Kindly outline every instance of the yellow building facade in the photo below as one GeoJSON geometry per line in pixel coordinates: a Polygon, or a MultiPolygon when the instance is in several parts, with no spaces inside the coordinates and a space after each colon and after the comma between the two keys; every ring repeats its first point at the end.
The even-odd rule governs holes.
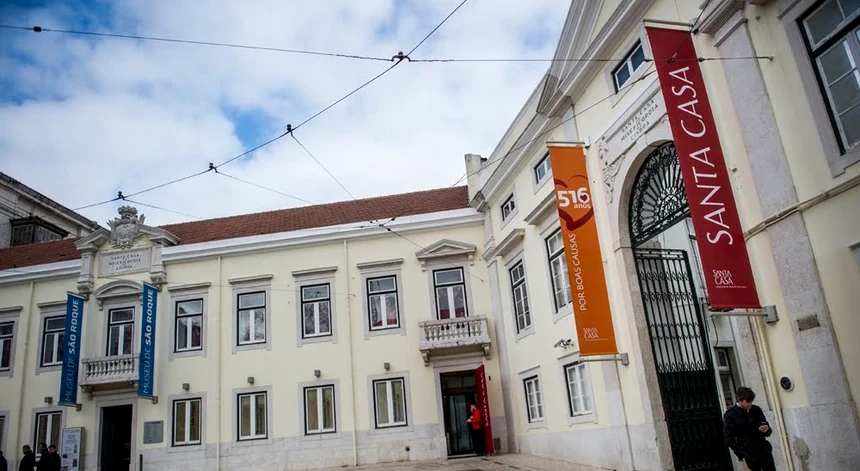
{"type": "Polygon", "coordinates": [[[0,385],[0,443],[14,470],[23,444],[56,443],[64,453],[78,443],[79,469],[199,469],[303,469],[438,458],[473,452],[466,424],[469,404],[480,400],[483,385],[495,443],[506,443],[500,377],[496,359],[488,277],[476,247],[483,240],[482,216],[468,205],[465,187],[455,188],[159,227],[146,226],[134,207],[123,207],[111,226],[83,238],[0,250],[0,323],[4,344],[0,385]],[[76,404],[60,406],[64,357],[75,340],[81,345],[76,404]],[[75,339],[64,331],[68,291],[84,300],[75,339]],[[147,303],[141,299],[146,285],[157,289],[154,330],[146,329],[147,303]],[[139,397],[138,382],[152,371],[154,394],[139,397]],[[139,367],[148,356],[141,345],[152,339],[155,347],[151,370],[139,367]],[[81,437],[65,439],[64,431],[76,429],[81,437]]]}
{"type": "Polygon", "coordinates": [[[860,149],[860,123],[851,120],[859,88],[857,34],[860,12],[852,1],[787,1],[573,0],[554,61],[490,156],[466,155],[471,204],[484,214],[484,258],[488,263],[503,385],[509,449],[610,469],[746,469],[728,450],[722,438],[722,413],[734,403],[737,386],[751,386],[775,433],[770,437],[778,469],[852,470],[860,468],[860,441],[856,404],[860,394],[860,352],[854,339],[860,332],[856,309],[860,300],[860,149]],[[666,28],[691,32],[722,147],[762,309],[718,311],[709,308],[708,290],[666,105],[655,68],[656,60],[645,28],[666,28]],[[619,355],[580,357],[547,146],[555,142],[584,146],[619,355]]]}

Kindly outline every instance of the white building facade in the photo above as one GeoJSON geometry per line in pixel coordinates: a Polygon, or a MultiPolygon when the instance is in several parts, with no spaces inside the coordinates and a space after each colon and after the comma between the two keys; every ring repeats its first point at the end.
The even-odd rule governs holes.
{"type": "MultiPolygon", "coordinates": [[[[860,229],[856,126],[845,113],[856,105],[833,84],[836,56],[844,58],[839,67],[856,63],[855,31],[860,13],[851,1],[573,1],[552,65],[490,156],[466,155],[471,204],[485,215],[484,257],[488,265],[503,387],[510,392],[504,403],[510,449],[608,469],[746,469],[727,449],[722,436],[722,413],[734,404],[737,386],[751,386],[775,433],[770,437],[778,469],[852,470],[860,467],[860,438],[856,402],[860,393],[860,368],[854,338],[860,331],[856,312],[860,282],[857,254],[860,229]],[[690,31],[719,135],[762,309],[719,312],[710,308],[708,280],[699,250],[702,235],[695,232],[671,124],[655,65],[671,57],[654,57],[646,27],[690,31]],[[548,146],[555,142],[583,146],[619,355],[580,357],[548,146]]],[[[847,71],[847,86],[859,86],[847,71]]]]}
{"type": "Polygon", "coordinates": [[[305,469],[436,458],[473,453],[466,422],[469,404],[480,403],[488,413],[488,443],[506,444],[500,376],[496,360],[488,277],[476,246],[482,239],[482,216],[470,207],[463,187],[160,227],[141,225],[135,208],[123,207],[113,225],[78,240],[42,243],[42,257],[76,251],[78,259],[25,266],[20,247],[0,250],[0,327],[4,346],[0,379],[0,444],[14,468],[21,445],[44,443],[67,447],[79,442],[79,469],[133,469],[231,470],[305,469]],[[76,403],[59,405],[65,394],[64,360],[78,341],[80,356],[76,403]],[[69,318],[79,331],[65,330],[68,291],[84,305],[69,318]],[[152,286],[158,299],[152,317],[142,296],[152,286]],[[140,381],[154,377],[152,394],[139,396],[140,381]],[[82,438],[63,441],[61,431],[76,429],[82,438]],[[143,347],[153,341],[154,362],[143,347]],[[13,251],[18,267],[10,267],[13,251]]]}

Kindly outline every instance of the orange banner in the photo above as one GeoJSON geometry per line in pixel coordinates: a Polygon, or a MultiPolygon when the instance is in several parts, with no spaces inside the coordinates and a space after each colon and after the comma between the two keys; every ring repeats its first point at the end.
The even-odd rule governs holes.
{"type": "Polygon", "coordinates": [[[549,152],[563,239],[580,355],[582,356],[616,354],[617,348],[607,289],[584,152],[581,147],[549,145],[549,152]]]}

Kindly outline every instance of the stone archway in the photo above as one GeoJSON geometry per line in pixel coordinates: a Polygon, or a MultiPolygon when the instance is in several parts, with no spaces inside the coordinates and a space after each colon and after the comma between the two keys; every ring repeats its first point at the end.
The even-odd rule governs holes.
{"type": "Polygon", "coordinates": [[[674,143],[670,141],[659,145],[645,157],[632,182],[627,211],[627,223],[646,327],[674,464],[677,470],[715,470],[732,469],[732,462],[722,437],[722,413],[712,360],[691,261],[690,251],[695,251],[695,244],[678,236],[677,228],[689,217],[689,208],[674,143]]]}

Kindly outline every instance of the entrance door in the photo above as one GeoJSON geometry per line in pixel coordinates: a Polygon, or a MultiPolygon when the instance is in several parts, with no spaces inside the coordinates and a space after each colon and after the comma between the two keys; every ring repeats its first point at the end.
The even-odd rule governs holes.
{"type": "Polygon", "coordinates": [[[722,432],[722,409],[715,377],[715,370],[688,254],[690,249],[696,256],[696,248],[685,223],[689,210],[674,143],[663,144],[647,158],[637,176],[631,197],[629,218],[640,291],[647,321],[663,408],[676,470],[718,471],[734,469],[722,432]]]}
{"type": "Polygon", "coordinates": [[[128,471],[131,459],[132,411],[132,405],[125,405],[121,406],[107,407],[102,408],[100,451],[100,470],[128,471]]]}
{"type": "Polygon", "coordinates": [[[470,425],[466,422],[470,415],[470,404],[477,404],[476,382],[474,372],[470,370],[461,372],[441,374],[441,393],[446,436],[449,456],[469,455],[474,453],[475,449],[472,443],[469,429],[470,425]]]}

